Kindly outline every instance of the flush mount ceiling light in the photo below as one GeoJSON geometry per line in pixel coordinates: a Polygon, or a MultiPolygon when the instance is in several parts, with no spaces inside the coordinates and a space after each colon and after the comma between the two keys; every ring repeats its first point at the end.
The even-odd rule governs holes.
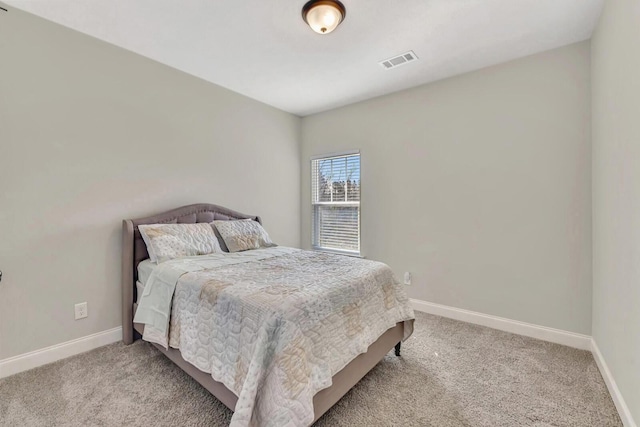
{"type": "Polygon", "coordinates": [[[346,10],[344,6],[340,1],[334,0],[310,0],[302,7],[302,16],[305,22],[316,32],[320,34],[327,34],[333,31],[344,19],[346,15],[346,10]]]}

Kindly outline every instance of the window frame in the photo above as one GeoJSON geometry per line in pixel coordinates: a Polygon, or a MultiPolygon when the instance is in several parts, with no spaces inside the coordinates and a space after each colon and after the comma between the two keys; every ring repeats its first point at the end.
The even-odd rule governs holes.
{"type": "Polygon", "coordinates": [[[355,257],[364,258],[362,254],[362,162],[362,158],[360,150],[350,150],[346,151],[334,152],[311,156],[310,161],[310,177],[311,179],[310,186],[311,204],[310,202],[311,212],[311,247],[313,250],[355,257]],[[359,202],[318,202],[315,200],[314,187],[314,161],[331,159],[333,158],[348,157],[351,156],[358,156],[360,177],[359,188],[359,202]],[[340,206],[340,205],[349,206],[357,206],[358,210],[358,250],[356,251],[338,249],[338,248],[323,247],[316,244],[316,231],[319,227],[316,226],[315,205],[340,206]]]}

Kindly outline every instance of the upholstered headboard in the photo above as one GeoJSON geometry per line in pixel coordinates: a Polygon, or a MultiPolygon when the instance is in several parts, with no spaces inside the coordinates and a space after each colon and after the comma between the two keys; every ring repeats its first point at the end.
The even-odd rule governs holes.
{"type": "MultiPolygon", "coordinates": [[[[243,214],[224,207],[211,204],[194,204],[170,210],[166,212],[143,218],[123,220],[122,263],[122,306],[123,340],[127,345],[134,341],[133,318],[133,306],[136,296],[137,267],[140,262],[148,257],[147,249],[138,229],[138,225],[146,224],[175,223],[207,223],[217,220],[252,219],[261,223],[261,219],[257,216],[243,214]]],[[[223,250],[227,250],[222,241],[223,250]]]]}

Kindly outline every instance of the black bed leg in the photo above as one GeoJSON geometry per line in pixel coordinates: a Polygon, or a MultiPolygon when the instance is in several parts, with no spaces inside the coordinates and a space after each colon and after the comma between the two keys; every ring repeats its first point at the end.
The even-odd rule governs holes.
{"type": "Polygon", "coordinates": [[[398,342],[395,346],[395,355],[399,357],[401,356],[400,352],[401,346],[401,342],[398,342]]]}

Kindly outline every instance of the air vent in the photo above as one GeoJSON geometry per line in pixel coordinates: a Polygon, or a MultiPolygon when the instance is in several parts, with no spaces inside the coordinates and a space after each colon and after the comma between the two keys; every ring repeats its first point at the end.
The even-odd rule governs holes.
{"type": "Polygon", "coordinates": [[[418,58],[413,51],[409,51],[405,53],[379,62],[382,67],[386,69],[391,69],[408,63],[417,60],[418,58]]]}

